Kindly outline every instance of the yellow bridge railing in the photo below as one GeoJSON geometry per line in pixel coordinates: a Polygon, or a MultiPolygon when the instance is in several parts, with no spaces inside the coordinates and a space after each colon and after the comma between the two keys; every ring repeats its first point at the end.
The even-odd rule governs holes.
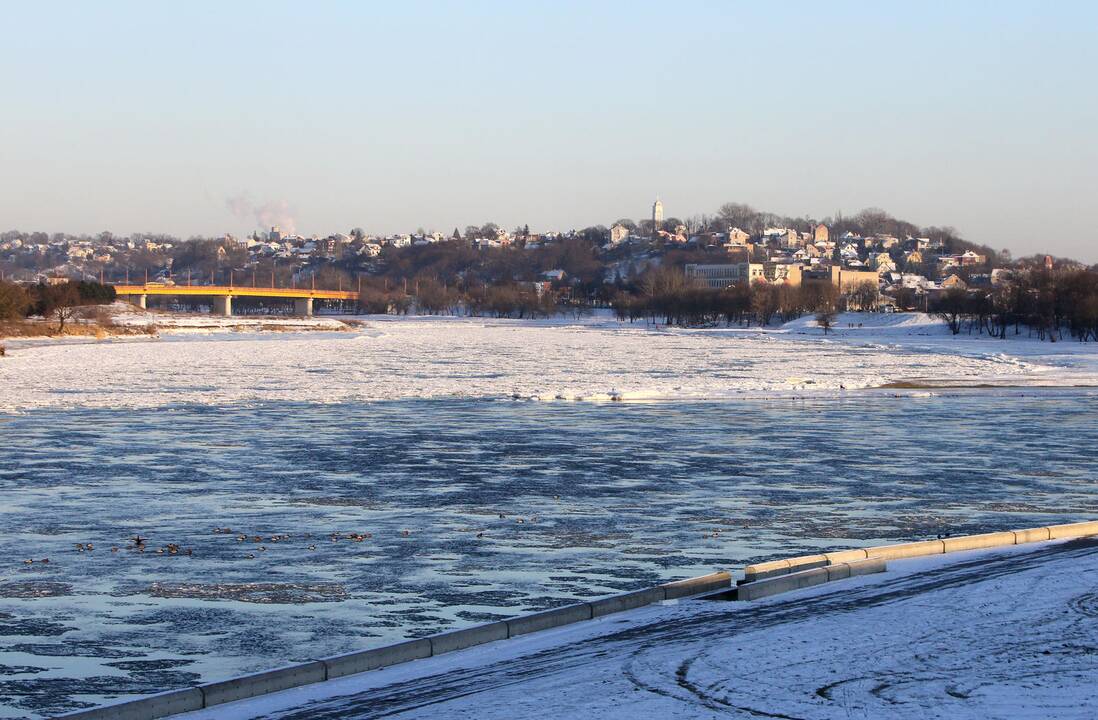
{"type": "Polygon", "coordinates": [[[148,295],[224,297],[259,297],[304,299],[357,300],[359,295],[358,291],[332,290],[325,290],[309,288],[277,288],[244,286],[172,285],[151,283],[138,285],[118,284],[112,285],[119,296],[148,295]]]}

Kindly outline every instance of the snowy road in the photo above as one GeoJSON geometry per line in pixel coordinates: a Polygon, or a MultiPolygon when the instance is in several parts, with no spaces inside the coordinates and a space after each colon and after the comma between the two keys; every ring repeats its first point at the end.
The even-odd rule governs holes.
{"type": "Polygon", "coordinates": [[[893,562],[888,573],[831,584],[753,604],[694,601],[656,607],[567,628],[184,716],[189,720],[263,718],[323,720],[381,718],[649,717],[900,718],[1089,718],[1098,704],[1098,539],[893,562]]]}

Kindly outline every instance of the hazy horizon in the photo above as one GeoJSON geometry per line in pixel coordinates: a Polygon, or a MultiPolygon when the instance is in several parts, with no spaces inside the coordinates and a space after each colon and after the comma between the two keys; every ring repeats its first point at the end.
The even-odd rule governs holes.
{"type": "Polygon", "coordinates": [[[446,233],[491,221],[507,228],[568,229],[645,217],[658,194],[669,218],[714,212],[722,202],[742,202],[774,213],[821,218],[875,206],[919,225],[955,226],[965,239],[1025,255],[1041,252],[1098,262],[1098,235],[1087,217],[1098,185],[1098,100],[1091,86],[1098,63],[1098,5],[1066,2],[1049,8],[1026,2],[898,7],[859,3],[769,5],[616,3],[530,7],[499,2],[386,4],[192,3],[184,6],[109,2],[8,6],[10,36],[0,51],[6,101],[0,124],[0,230],[163,232],[181,236],[247,233],[274,222],[311,236],[362,227],[376,234],[430,228],[446,233]]]}

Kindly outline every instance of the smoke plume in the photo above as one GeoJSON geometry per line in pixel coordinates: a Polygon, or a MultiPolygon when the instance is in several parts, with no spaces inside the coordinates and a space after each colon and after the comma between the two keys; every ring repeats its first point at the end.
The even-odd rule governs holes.
{"type": "Polygon", "coordinates": [[[275,225],[279,226],[283,234],[292,234],[296,232],[296,223],[293,209],[286,200],[282,199],[268,202],[261,205],[255,205],[247,194],[243,193],[226,199],[226,208],[235,216],[243,220],[253,220],[260,229],[266,230],[275,225]]]}

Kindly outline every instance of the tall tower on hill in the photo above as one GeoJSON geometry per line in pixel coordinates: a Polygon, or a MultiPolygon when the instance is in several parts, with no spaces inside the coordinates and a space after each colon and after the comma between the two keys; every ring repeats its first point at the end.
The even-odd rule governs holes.
{"type": "Polygon", "coordinates": [[[657,198],[652,207],[653,234],[656,234],[661,229],[664,218],[664,211],[662,202],[657,198]]]}

